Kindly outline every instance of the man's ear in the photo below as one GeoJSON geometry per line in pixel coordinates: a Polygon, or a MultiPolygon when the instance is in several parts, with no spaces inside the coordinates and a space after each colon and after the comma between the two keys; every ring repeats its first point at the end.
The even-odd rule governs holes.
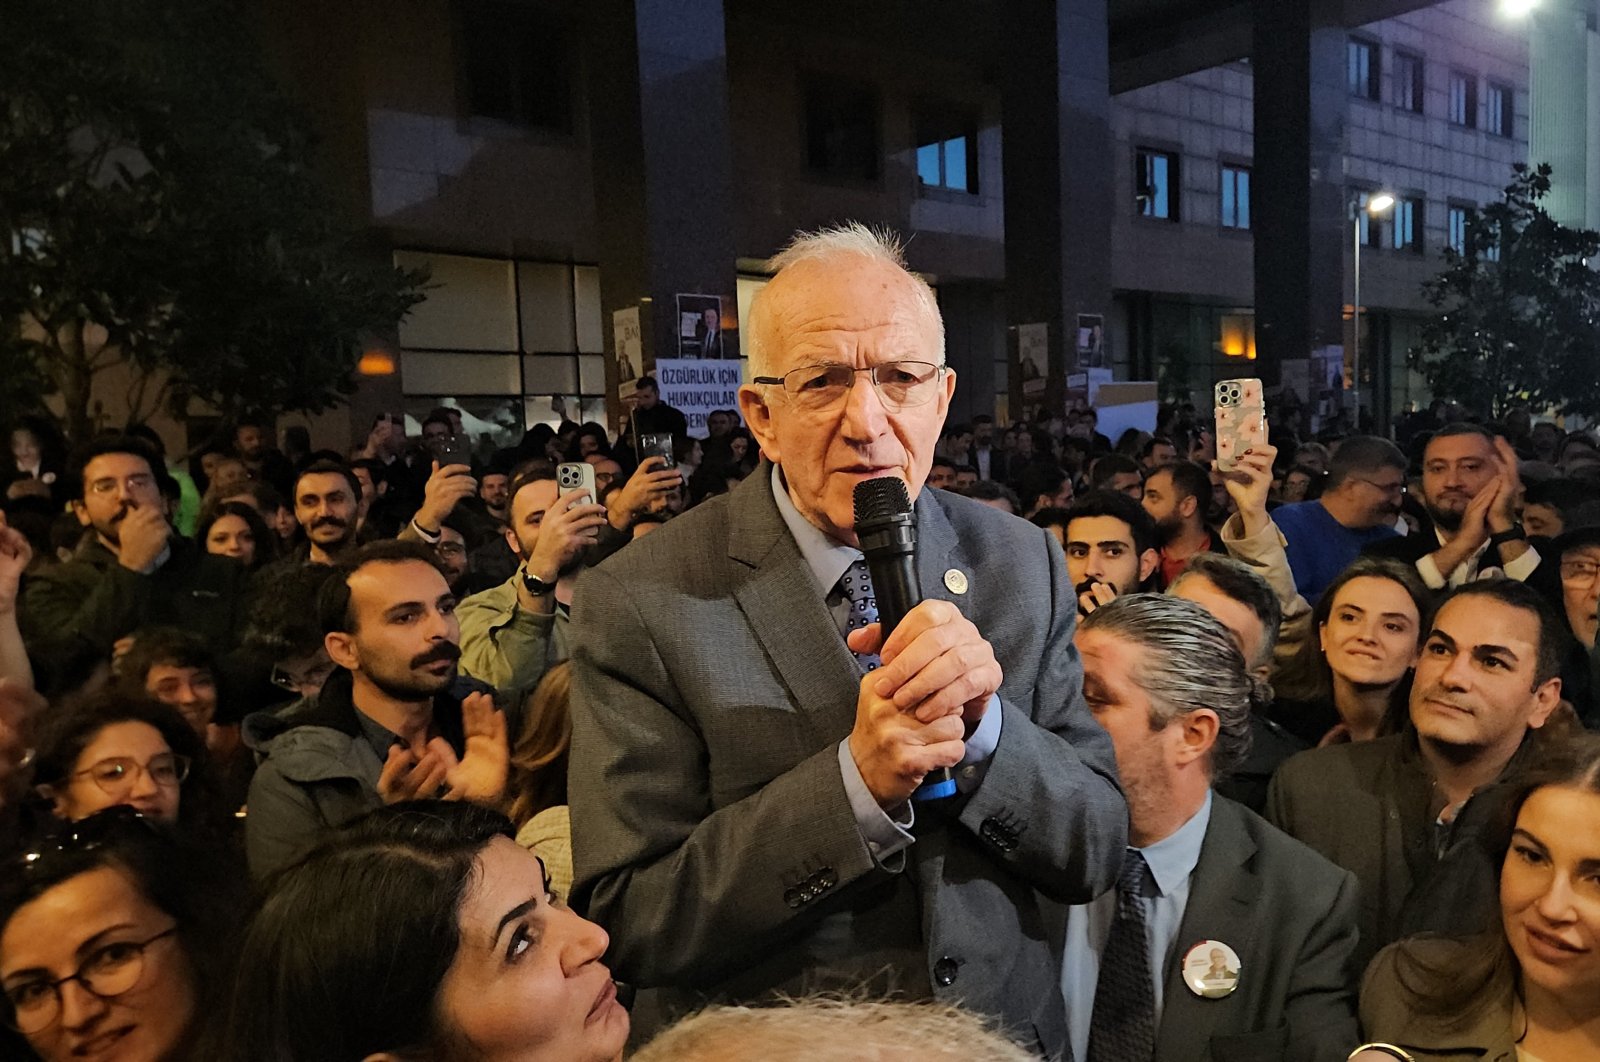
{"type": "Polygon", "coordinates": [[[1562,678],[1553,676],[1533,691],[1534,705],[1528,717],[1528,726],[1532,729],[1537,729],[1545,725],[1551,715],[1562,701],[1562,678]]]}
{"type": "Polygon", "coordinates": [[[77,518],[81,526],[86,527],[91,526],[92,522],[84,502],[80,500],[75,500],[71,502],[72,511],[77,518]]]}
{"type": "MultiPolygon", "coordinates": [[[[502,532],[505,538],[506,543],[513,553],[520,559],[522,554],[522,549],[521,544],[513,528],[508,525],[502,532]]],[[[509,515],[509,503],[508,505],[508,517],[509,515]]]]}
{"type": "Polygon", "coordinates": [[[324,646],[332,662],[342,668],[353,671],[359,669],[359,655],[356,650],[353,637],[347,632],[330,632],[325,635],[324,646]]]}
{"type": "Polygon", "coordinates": [[[781,457],[773,427],[772,410],[763,391],[763,385],[744,385],[738,391],[739,409],[747,427],[756,441],[762,455],[775,464],[781,463],[781,457]]]}
{"type": "Polygon", "coordinates": [[[1145,550],[1140,556],[1139,577],[1139,582],[1142,583],[1149,579],[1156,570],[1160,562],[1160,554],[1153,549],[1145,550]]]}
{"type": "Polygon", "coordinates": [[[1220,729],[1220,719],[1214,710],[1201,708],[1185,713],[1173,722],[1180,727],[1180,744],[1178,755],[1180,766],[1209,755],[1215,745],[1220,729]]]}
{"type": "Polygon", "coordinates": [[[1179,511],[1183,518],[1187,519],[1193,516],[1199,509],[1200,503],[1198,498],[1193,496],[1183,498],[1179,503],[1179,511]]]}

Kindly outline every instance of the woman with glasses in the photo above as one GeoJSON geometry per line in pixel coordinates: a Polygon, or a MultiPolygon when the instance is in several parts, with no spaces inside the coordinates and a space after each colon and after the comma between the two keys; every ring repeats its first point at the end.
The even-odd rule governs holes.
{"type": "Polygon", "coordinates": [[[1524,775],[1473,800],[1492,798],[1497,820],[1486,834],[1486,857],[1498,873],[1498,915],[1480,935],[1454,937],[1430,935],[1408,938],[1381,951],[1366,972],[1360,1002],[1363,1029],[1375,1041],[1350,1056],[1360,1062],[1388,1062],[1393,1059],[1558,1061],[1600,1058],[1600,805],[1600,738],[1577,736],[1524,775]]]}
{"type": "Polygon", "coordinates": [[[72,822],[113,806],[128,805],[149,818],[170,825],[215,826],[216,806],[206,768],[204,744],[193,729],[174,708],[120,693],[111,693],[60,712],[45,723],[35,757],[34,790],[49,803],[55,817],[72,822]]]}
{"type": "Polygon", "coordinates": [[[602,956],[609,942],[605,932],[568,909],[550,890],[540,860],[513,842],[511,824],[500,814],[466,802],[426,801],[381,808],[338,831],[302,861],[277,875],[245,935],[228,1027],[228,1046],[217,1056],[235,1062],[393,1062],[404,1060],[499,1062],[612,1062],[621,1056],[630,1022],[602,956]]]}
{"type": "Polygon", "coordinates": [[[1339,574],[1323,594],[1312,613],[1316,639],[1308,639],[1295,660],[1275,684],[1278,695],[1269,714],[1273,720],[1309,744],[1368,740],[1393,731],[1405,717],[1412,673],[1433,612],[1429,593],[1412,566],[1387,558],[1361,557],[1339,574]]]}
{"type": "Polygon", "coordinates": [[[0,988],[9,1042],[0,1038],[0,1057],[55,1062],[89,1059],[122,1062],[174,1062],[221,1057],[200,1046],[202,1022],[218,1010],[229,975],[224,962],[238,917],[237,890],[223,863],[188,849],[128,807],[116,807],[98,813],[18,851],[0,869],[0,988]]]}

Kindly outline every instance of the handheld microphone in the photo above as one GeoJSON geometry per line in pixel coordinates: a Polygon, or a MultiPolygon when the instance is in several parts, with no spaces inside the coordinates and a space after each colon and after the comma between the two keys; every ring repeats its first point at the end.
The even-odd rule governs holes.
{"type": "MultiPolygon", "coordinates": [[[[913,508],[905,483],[896,476],[868,479],[856,485],[853,496],[856,535],[871,576],[883,641],[887,639],[903,617],[923,599],[916,564],[916,530],[913,508]]],[[[946,798],[955,795],[957,786],[948,768],[937,768],[927,774],[911,799],[922,801],[946,798]]]]}

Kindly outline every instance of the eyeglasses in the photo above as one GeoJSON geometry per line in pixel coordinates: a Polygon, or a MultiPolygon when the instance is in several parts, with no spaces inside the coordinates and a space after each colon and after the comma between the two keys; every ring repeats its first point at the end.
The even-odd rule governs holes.
{"type": "Polygon", "coordinates": [[[336,666],[331,661],[298,673],[292,672],[281,666],[274,666],[269,679],[275,685],[291,692],[299,693],[307,688],[320,690],[336,666]]]}
{"type": "Polygon", "coordinates": [[[163,753],[155,756],[143,764],[129,757],[112,757],[98,762],[85,769],[73,773],[67,777],[73,778],[86,775],[108,796],[119,799],[131,791],[140,773],[148,776],[155,785],[162,788],[175,788],[187,780],[192,764],[189,757],[172,753],[163,753]]]}
{"type": "Polygon", "coordinates": [[[1408,487],[1404,481],[1395,483],[1385,484],[1360,477],[1352,477],[1387,495],[1392,495],[1396,494],[1404,496],[1408,493],[1408,487]]]}
{"type": "Polygon", "coordinates": [[[441,542],[435,547],[438,553],[442,557],[455,557],[464,556],[466,552],[465,544],[450,542],[441,542]]]}
{"type": "Polygon", "coordinates": [[[106,477],[94,480],[87,485],[88,491],[94,495],[103,496],[113,494],[121,484],[131,493],[149,490],[155,486],[155,477],[148,473],[129,475],[121,480],[114,477],[106,477]]]}
{"type": "Polygon", "coordinates": [[[145,950],[152,944],[175,934],[179,928],[174,925],[144,940],[108,943],[92,952],[72,975],[53,981],[43,979],[27,980],[8,985],[4,991],[6,1003],[6,1025],[25,1035],[32,1035],[49,1027],[59,1019],[62,1005],[61,987],[74,980],[89,992],[102,999],[110,999],[127,993],[138,985],[143,975],[145,950]]]}
{"type": "Polygon", "coordinates": [[[789,398],[802,408],[815,411],[825,410],[839,404],[852,388],[858,374],[866,373],[881,402],[888,411],[895,412],[925,404],[935,397],[946,366],[918,361],[893,361],[860,368],[839,364],[806,366],[792,370],[780,377],[755,377],[752,382],[763,385],[781,385],[789,398]]]}
{"type": "Polygon", "coordinates": [[[1563,582],[1578,585],[1591,585],[1600,571],[1600,562],[1587,559],[1574,559],[1561,561],[1559,568],[1563,582]]]}

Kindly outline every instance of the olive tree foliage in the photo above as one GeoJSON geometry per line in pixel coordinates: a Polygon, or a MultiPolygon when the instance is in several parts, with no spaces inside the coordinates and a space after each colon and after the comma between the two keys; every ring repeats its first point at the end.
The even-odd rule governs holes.
{"type": "Polygon", "coordinates": [[[1600,415],[1600,272],[1600,233],[1566,227],[1551,217],[1541,203],[1550,190],[1550,165],[1517,165],[1499,201],[1466,212],[1464,247],[1444,249],[1444,270],[1423,285],[1424,296],[1437,313],[1424,324],[1419,342],[1409,351],[1410,364],[1426,378],[1435,395],[1457,401],[1482,415],[1498,417],[1516,402],[1591,417],[1600,415]]]}
{"type": "Polygon", "coordinates": [[[312,168],[312,145],[305,123],[271,80],[238,0],[0,0],[0,35],[8,44],[0,70],[0,411],[36,406],[47,395],[60,396],[69,435],[79,441],[92,432],[96,383],[119,360],[130,366],[133,420],[165,409],[181,417],[195,399],[217,407],[226,425],[245,410],[322,412],[350,393],[360,337],[388,331],[420,300],[423,275],[396,269],[342,214],[312,168]]]}

